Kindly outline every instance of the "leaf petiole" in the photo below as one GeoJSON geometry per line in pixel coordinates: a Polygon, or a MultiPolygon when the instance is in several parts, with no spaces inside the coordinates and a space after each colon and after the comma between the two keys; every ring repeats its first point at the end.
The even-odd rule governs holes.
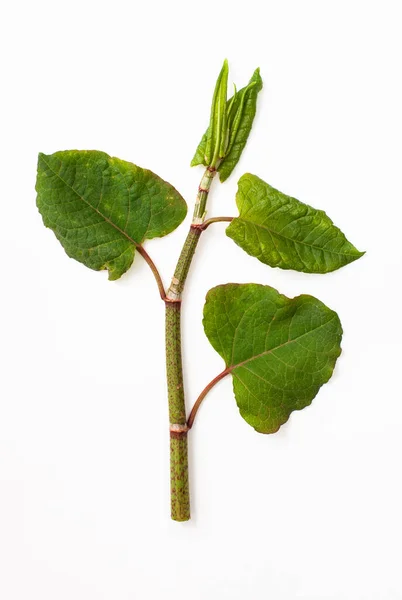
{"type": "Polygon", "coordinates": [[[198,225],[193,225],[193,227],[197,228],[203,231],[210,225],[214,223],[223,222],[230,222],[232,221],[234,217],[214,217],[204,221],[204,222],[198,225]]]}
{"type": "Polygon", "coordinates": [[[162,279],[158,270],[155,264],[143,246],[139,245],[136,245],[136,249],[146,262],[150,268],[155,278],[158,288],[161,299],[165,301],[166,297],[166,293],[162,279]]]}
{"type": "Polygon", "coordinates": [[[230,373],[230,369],[227,368],[219,374],[212,380],[209,383],[200,394],[195,402],[188,418],[187,423],[188,429],[191,429],[194,423],[195,418],[199,408],[201,404],[205,397],[212,388],[223,378],[230,373]]]}

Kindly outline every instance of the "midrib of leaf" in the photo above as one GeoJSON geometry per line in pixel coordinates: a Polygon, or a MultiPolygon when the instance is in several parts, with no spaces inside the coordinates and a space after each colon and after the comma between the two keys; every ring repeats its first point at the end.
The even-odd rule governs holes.
{"type": "MultiPolygon", "coordinates": [[[[42,156],[41,158],[46,165],[53,174],[57,177],[69,188],[77,195],[77,197],[104,219],[108,223],[113,227],[127,239],[137,248],[141,247],[141,245],[133,240],[128,234],[112,221],[97,208],[91,204],[83,197],[66,181],[62,178],[60,174],[53,169],[46,161],[42,156]]],[[[129,204],[130,207],[130,201],[129,204]]]]}
{"type": "Polygon", "coordinates": [[[282,344],[251,357],[241,362],[234,365],[227,365],[226,369],[228,374],[232,372],[233,370],[261,357],[271,354],[275,351],[281,348],[291,344],[298,341],[304,337],[307,336],[321,328],[327,325],[337,317],[334,314],[329,320],[314,328],[295,338],[291,340],[288,340],[282,344]]]}
{"type": "Polygon", "coordinates": [[[324,247],[319,247],[302,241],[296,240],[280,233],[266,226],[259,223],[256,223],[251,220],[247,219],[242,216],[236,218],[254,226],[255,228],[260,227],[268,231],[271,236],[275,235],[291,242],[294,244],[298,244],[321,251],[326,252],[330,254],[335,254],[341,256],[350,256],[354,257],[357,255],[351,253],[343,252],[338,252],[334,250],[328,249],[324,247]]]}

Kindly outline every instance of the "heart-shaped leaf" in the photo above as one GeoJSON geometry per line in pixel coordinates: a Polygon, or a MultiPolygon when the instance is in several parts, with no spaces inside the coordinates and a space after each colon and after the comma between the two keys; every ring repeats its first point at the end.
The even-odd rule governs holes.
{"type": "Polygon", "coordinates": [[[287,421],[292,411],[301,409],[310,404],[321,386],[330,379],[337,359],[341,351],[340,347],[342,328],[337,314],[314,297],[305,295],[290,299],[268,286],[253,284],[228,284],[214,287],[208,292],[204,309],[204,329],[211,344],[224,360],[226,365],[226,373],[232,373],[235,397],[241,414],[246,421],[261,433],[274,433],[287,421]]]}
{"type": "Polygon", "coordinates": [[[226,230],[227,235],[249,254],[257,258],[262,262],[271,266],[311,273],[325,273],[333,271],[361,257],[364,253],[357,250],[346,238],[340,230],[325,213],[280,192],[255,175],[245,174],[239,179],[236,200],[240,215],[232,221],[226,230]]]}
{"type": "Polygon", "coordinates": [[[58,152],[48,156],[39,153],[37,183],[37,204],[45,225],[53,230],[68,255],[95,270],[109,269],[109,280],[118,279],[132,264],[136,248],[146,239],[163,236],[174,230],[186,217],[187,205],[175,188],[150,171],[98,151],[73,151],[58,152]]]}

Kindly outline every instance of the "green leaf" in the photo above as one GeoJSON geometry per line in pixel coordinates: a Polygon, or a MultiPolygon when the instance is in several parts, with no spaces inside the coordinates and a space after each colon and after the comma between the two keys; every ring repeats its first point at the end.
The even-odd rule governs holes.
{"type": "Polygon", "coordinates": [[[205,155],[205,159],[209,166],[215,166],[220,156],[222,155],[227,132],[226,128],[227,124],[226,112],[228,72],[229,72],[227,59],[225,60],[217,80],[212,103],[210,119],[210,124],[207,133],[205,155]]]}
{"type": "Polygon", "coordinates": [[[52,229],[68,255],[95,270],[109,269],[109,280],[119,279],[132,264],[136,247],[146,239],[163,236],[174,230],[184,219],[187,211],[186,203],[175,188],[150,171],[98,151],[81,151],[74,150],[58,152],[49,156],[39,153],[37,181],[37,204],[45,225],[52,229]]]}
{"type": "MultiPolygon", "coordinates": [[[[227,124],[229,136],[226,154],[222,159],[217,169],[222,182],[227,179],[235,167],[246,144],[253,122],[256,111],[257,96],[262,87],[262,78],[261,80],[259,69],[256,69],[248,85],[241,89],[228,100],[226,105],[227,119],[227,124]]],[[[210,127],[204,134],[191,162],[191,166],[201,165],[210,166],[208,159],[207,146],[207,141],[210,134],[210,127]]]]}
{"type": "Polygon", "coordinates": [[[191,167],[195,166],[200,165],[208,166],[206,159],[206,146],[209,127],[203,135],[201,140],[197,148],[193,158],[190,164],[191,167]]]}
{"type": "Polygon", "coordinates": [[[232,97],[228,110],[228,126],[230,133],[228,141],[227,150],[225,156],[228,156],[235,142],[244,111],[245,101],[248,93],[251,88],[255,86],[256,82],[252,82],[238,94],[232,97]]]}
{"type": "Polygon", "coordinates": [[[280,192],[253,174],[245,174],[239,180],[236,200],[240,215],[232,221],[226,230],[227,235],[231,238],[250,255],[271,266],[311,273],[325,273],[333,271],[361,257],[364,253],[357,250],[346,238],[325,213],[280,192]]]}
{"type": "Polygon", "coordinates": [[[233,116],[233,120],[229,125],[230,138],[228,151],[218,168],[220,180],[223,183],[231,174],[238,162],[246,144],[250,133],[256,112],[257,97],[263,86],[259,69],[256,69],[248,85],[237,93],[231,112],[233,116]]]}
{"type": "Polygon", "coordinates": [[[234,394],[242,417],[260,433],[274,433],[287,421],[292,411],[301,409],[310,404],[321,386],[330,379],[337,359],[341,351],[340,347],[342,328],[337,314],[314,297],[305,295],[290,299],[268,286],[253,284],[226,284],[214,288],[208,292],[204,309],[204,328],[209,341],[225,362],[227,371],[233,376],[234,394]]]}

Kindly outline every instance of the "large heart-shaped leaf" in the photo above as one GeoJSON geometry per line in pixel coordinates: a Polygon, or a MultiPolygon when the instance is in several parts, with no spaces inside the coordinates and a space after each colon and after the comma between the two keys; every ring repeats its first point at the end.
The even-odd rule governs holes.
{"type": "Polygon", "coordinates": [[[39,153],[37,183],[37,204],[45,225],[53,230],[68,255],[95,270],[109,269],[109,280],[118,279],[132,264],[136,248],[146,239],[163,236],[174,230],[185,218],[187,207],[184,200],[175,188],[150,171],[98,151],[73,151],[58,152],[48,156],[39,153]]]}
{"type": "Polygon", "coordinates": [[[271,266],[311,273],[325,273],[333,271],[361,257],[364,253],[357,250],[346,238],[340,230],[325,213],[280,192],[255,175],[245,174],[239,179],[236,200],[240,215],[232,221],[226,230],[227,235],[249,254],[257,258],[262,262],[271,266]]]}
{"type": "Polygon", "coordinates": [[[204,309],[204,329],[211,344],[224,360],[226,365],[225,373],[232,373],[234,392],[241,416],[260,433],[274,433],[287,421],[292,411],[301,409],[310,404],[321,386],[330,379],[337,359],[341,351],[340,347],[342,328],[337,314],[314,297],[305,295],[290,299],[268,286],[253,284],[227,284],[213,288],[208,292],[204,309]]]}

